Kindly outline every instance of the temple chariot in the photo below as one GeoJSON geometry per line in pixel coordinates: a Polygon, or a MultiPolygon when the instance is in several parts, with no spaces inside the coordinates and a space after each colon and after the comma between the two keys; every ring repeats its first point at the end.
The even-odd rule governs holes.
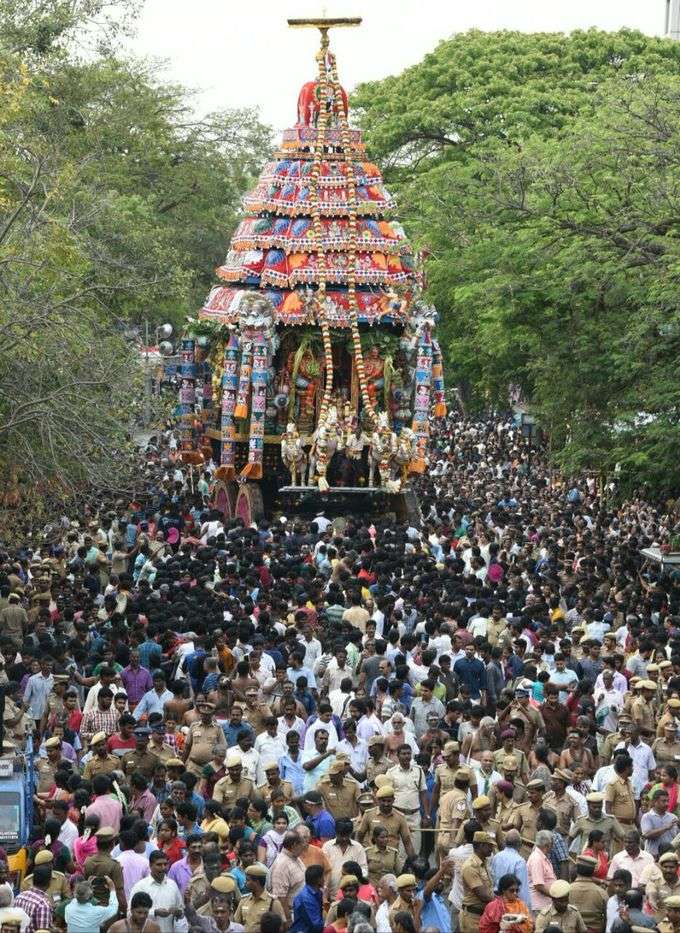
{"type": "Polygon", "coordinates": [[[294,509],[323,498],[326,503],[360,497],[360,508],[374,506],[413,519],[418,509],[408,478],[425,470],[432,418],[445,415],[442,357],[435,335],[436,313],[424,298],[422,277],[417,260],[395,215],[395,206],[378,168],[367,159],[361,133],[348,124],[348,96],[339,83],[335,57],[329,48],[329,28],[360,24],[360,19],[289,20],[289,25],[317,27],[321,35],[316,76],[299,91],[296,125],[284,132],[281,143],[245,200],[243,216],[232,239],[225,263],[216,270],[218,278],[196,320],[189,319],[180,350],[182,444],[184,461],[199,464],[212,455],[217,462],[214,505],[228,517],[239,516],[248,523],[278,502],[294,509]]]}

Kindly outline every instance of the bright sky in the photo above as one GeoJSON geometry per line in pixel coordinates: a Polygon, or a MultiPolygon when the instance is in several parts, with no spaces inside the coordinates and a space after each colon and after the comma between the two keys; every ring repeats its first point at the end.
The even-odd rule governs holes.
{"type": "Polygon", "coordinates": [[[166,78],[196,89],[197,112],[257,105],[263,120],[280,130],[294,123],[297,94],[302,83],[314,77],[318,31],[287,28],[286,17],[317,16],[363,16],[363,25],[357,29],[334,30],[331,35],[342,83],[349,90],[362,81],[379,79],[417,62],[440,41],[459,31],[509,29],[525,31],[564,31],[592,27],[615,30],[626,27],[661,36],[664,28],[665,0],[487,0],[329,0],[222,0],[147,0],[132,47],[138,54],[167,61],[166,78]]]}

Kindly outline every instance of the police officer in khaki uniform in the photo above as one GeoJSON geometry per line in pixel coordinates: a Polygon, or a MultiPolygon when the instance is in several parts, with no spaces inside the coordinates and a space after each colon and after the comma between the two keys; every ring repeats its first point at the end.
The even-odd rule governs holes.
{"type": "Polygon", "coordinates": [[[522,838],[522,848],[521,853],[523,857],[527,858],[534,844],[537,828],[537,824],[539,813],[542,808],[545,789],[544,782],[536,778],[527,784],[528,801],[516,807],[510,818],[511,825],[518,829],[522,838]]]}
{"type": "Polygon", "coordinates": [[[231,752],[226,758],[227,775],[214,784],[213,799],[223,804],[225,808],[229,809],[233,807],[237,799],[241,797],[252,798],[254,788],[252,780],[243,777],[243,768],[239,754],[231,752]]]}
{"type": "Polygon", "coordinates": [[[470,808],[468,802],[468,792],[470,780],[469,772],[465,769],[459,769],[455,776],[454,788],[446,793],[441,800],[438,815],[438,822],[437,845],[441,856],[445,855],[452,846],[459,827],[470,815],[470,808]]]}
{"type": "MultiPolygon", "coordinates": [[[[217,904],[226,903],[232,912],[240,897],[237,884],[231,876],[223,874],[219,874],[208,882],[205,891],[206,898],[196,910],[197,914],[201,916],[214,917],[215,913],[214,909],[217,904]]],[[[192,884],[197,876],[193,875],[189,883],[186,898],[191,899],[192,884]]],[[[207,881],[205,874],[200,872],[204,882],[207,881]]],[[[195,896],[196,886],[193,891],[195,896]]]]}
{"type": "Polygon", "coordinates": [[[36,790],[37,794],[47,793],[54,783],[54,776],[56,772],[62,764],[66,766],[68,770],[71,770],[71,763],[61,757],[62,744],[61,739],[55,736],[49,739],[45,743],[45,747],[47,754],[47,758],[43,758],[37,757],[34,761],[34,769],[38,776],[38,782],[36,790]]]}
{"type": "Polygon", "coordinates": [[[479,929],[480,918],[486,906],[494,897],[492,880],[487,867],[487,860],[491,855],[495,842],[494,837],[483,831],[474,832],[473,841],[473,854],[462,864],[461,875],[463,893],[460,917],[460,933],[476,933],[479,929]]]}
{"type": "MultiPolygon", "coordinates": [[[[492,817],[491,800],[485,795],[481,795],[474,800],[472,804],[473,814],[473,819],[477,820],[480,824],[482,831],[487,833],[493,837],[499,849],[503,848],[505,843],[505,835],[498,820],[492,817]]],[[[465,841],[464,824],[460,824],[454,843],[455,846],[463,845],[465,841]]]]}
{"type": "MultiPolygon", "coordinates": [[[[494,765],[497,770],[504,773],[506,769],[504,762],[509,759],[513,759],[517,762],[517,766],[514,770],[519,776],[522,782],[527,780],[530,774],[527,757],[524,751],[515,745],[516,731],[515,727],[508,727],[501,734],[502,747],[494,752],[494,765]]],[[[511,778],[505,775],[508,780],[511,778]]]]}
{"type": "Polygon", "coordinates": [[[631,716],[634,723],[639,729],[643,737],[647,741],[653,739],[656,733],[655,710],[652,702],[656,694],[656,684],[652,681],[648,680],[644,680],[638,685],[640,688],[640,695],[635,698],[631,704],[631,716]]]}
{"type": "Polygon", "coordinates": [[[680,742],[678,739],[678,727],[674,718],[665,724],[663,737],[655,739],[652,745],[652,751],[657,764],[657,768],[659,768],[671,765],[675,767],[680,756],[680,742]]]}
{"type": "Polygon", "coordinates": [[[90,741],[90,749],[93,754],[86,764],[83,771],[83,778],[88,781],[100,774],[110,774],[114,771],[120,768],[120,759],[116,756],[109,754],[106,743],[107,737],[105,732],[98,732],[93,735],[90,741]]]}
{"type": "Polygon", "coordinates": [[[388,831],[388,844],[397,849],[400,841],[403,845],[408,857],[415,857],[415,852],[409,828],[404,816],[394,810],[395,791],[391,785],[385,784],[376,792],[377,806],[366,811],[359,825],[356,835],[359,842],[365,844],[366,840],[376,826],[382,826],[388,831]]]}
{"type": "Polygon", "coordinates": [[[366,848],[366,855],[369,881],[376,887],[381,878],[386,874],[396,874],[397,866],[399,862],[398,849],[388,845],[388,833],[384,826],[376,826],[371,833],[372,845],[366,848]]]}
{"type": "Polygon", "coordinates": [[[657,924],[659,933],[680,933],[680,896],[670,896],[664,901],[665,915],[663,920],[657,924]]]}
{"type": "Polygon", "coordinates": [[[134,751],[127,752],[122,758],[122,766],[124,773],[128,775],[133,771],[140,771],[150,782],[153,777],[156,768],[158,764],[159,759],[148,750],[149,743],[150,729],[144,726],[135,728],[134,733],[136,743],[136,747],[134,751]]]}
{"type": "Polygon", "coordinates": [[[366,767],[366,779],[369,785],[374,784],[377,775],[384,774],[393,766],[393,762],[384,754],[385,744],[384,736],[379,735],[375,735],[368,739],[368,757],[366,767]]]}
{"type": "Polygon", "coordinates": [[[87,858],[84,863],[83,874],[86,879],[90,878],[101,879],[100,883],[95,881],[93,885],[97,902],[103,905],[108,903],[109,893],[108,887],[102,880],[107,876],[113,881],[118,899],[120,912],[126,914],[126,902],[122,870],[120,864],[111,857],[111,853],[116,835],[115,830],[111,827],[105,827],[99,829],[95,835],[97,843],[97,853],[87,858]]]}
{"type": "Polygon", "coordinates": [[[604,794],[593,792],[586,796],[588,815],[576,819],[569,833],[569,840],[580,838],[577,844],[577,851],[581,851],[586,846],[589,834],[594,829],[602,831],[604,835],[603,841],[609,853],[611,853],[614,840],[622,844],[624,839],[624,830],[613,816],[603,814],[604,794]]]}
{"type": "Polygon", "coordinates": [[[549,894],[552,900],[552,906],[541,910],[536,918],[535,933],[542,933],[550,925],[557,925],[562,933],[586,933],[586,925],[577,908],[569,903],[571,886],[567,881],[559,880],[550,885],[549,894]]]}
{"type": "Polygon", "coordinates": [[[215,703],[203,701],[196,705],[201,718],[199,721],[193,723],[189,728],[184,749],[184,760],[188,771],[200,777],[204,766],[209,763],[213,756],[213,750],[217,745],[223,749],[222,754],[226,756],[227,752],[227,746],[224,732],[214,719],[215,703]]]}
{"type": "Polygon", "coordinates": [[[277,914],[285,925],[286,920],[284,911],[280,901],[265,891],[265,884],[267,877],[267,869],[262,866],[256,864],[247,867],[245,871],[248,894],[241,898],[234,916],[234,922],[244,925],[245,933],[260,933],[260,921],[263,914],[269,912],[277,914]]]}
{"type": "Polygon", "coordinates": [[[432,811],[437,809],[440,801],[455,785],[455,776],[460,767],[460,746],[458,742],[454,741],[447,741],[444,746],[442,752],[444,763],[436,767],[435,772],[435,783],[432,796],[432,811]]]}
{"type": "Polygon", "coordinates": [[[677,853],[669,851],[659,857],[658,862],[661,877],[658,877],[656,871],[647,881],[645,885],[645,898],[653,912],[654,917],[658,922],[665,917],[665,904],[668,898],[680,896],[680,880],[678,876],[679,859],[677,853]]]}
{"type": "Polygon", "coordinates": [[[431,825],[430,816],[430,801],[427,791],[426,779],[422,768],[413,762],[413,753],[410,745],[404,744],[397,749],[398,764],[390,769],[386,775],[395,790],[395,806],[405,817],[410,829],[416,854],[420,853],[421,833],[421,826],[428,829],[431,825]]]}
{"type": "Polygon", "coordinates": [[[617,724],[619,730],[604,737],[599,754],[601,765],[610,764],[613,756],[614,750],[623,740],[623,735],[620,730],[625,725],[631,725],[632,721],[629,715],[621,713],[619,716],[617,724]]]}
{"type": "Polygon", "coordinates": [[[572,821],[578,818],[579,810],[574,800],[566,794],[566,787],[574,780],[571,772],[565,769],[556,769],[551,776],[551,790],[545,795],[542,806],[555,812],[557,819],[557,830],[564,838],[568,835],[572,821]]]}
{"type": "Polygon", "coordinates": [[[358,801],[360,794],[359,784],[354,780],[345,776],[345,764],[341,761],[335,760],[330,766],[328,772],[318,781],[317,788],[322,797],[326,808],[336,820],[341,818],[353,820],[359,813],[358,801]]]}
{"type": "Polygon", "coordinates": [[[660,716],[656,726],[656,736],[659,738],[664,735],[664,728],[667,722],[677,720],[680,716],[680,699],[673,697],[667,701],[663,714],[660,716]]]}
{"type": "MultiPolygon", "coordinates": [[[[504,758],[500,761],[499,768],[504,777],[513,787],[512,796],[512,803],[521,804],[526,802],[528,798],[526,786],[517,779],[519,768],[519,759],[513,755],[504,758]]],[[[497,794],[494,789],[495,785],[491,785],[488,795],[492,803],[492,808],[495,810],[499,802],[497,794]]]]}
{"type": "Polygon", "coordinates": [[[591,856],[579,855],[576,861],[576,879],[572,882],[568,900],[569,904],[577,908],[589,933],[601,933],[606,924],[606,911],[608,896],[604,888],[592,879],[598,864],[597,860],[591,856]]]}
{"type": "MultiPolygon", "coordinates": [[[[54,857],[52,852],[48,849],[42,849],[36,855],[33,863],[34,867],[40,865],[49,864],[52,869],[51,880],[48,887],[45,892],[51,900],[54,908],[62,902],[70,899],[72,895],[69,882],[65,874],[54,869],[53,866],[54,857]]],[[[23,879],[20,886],[20,891],[25,891],[30,890],[33,886],[33,874],[29,874],[23,879]]]]}
{"type": "Polygon", "coordinates": [[[405,912],[414,917],[417,909],[416,899],[417,881],[415,875],[406,873],[398,876],[396,880],[398,892],[398,896],[392,904],[388,915],[390,928],[394,930],[396,915],[401,912],[405,912]]]}
{"type": "MultiPolygon", "coordinates": [[[[266,802],[270,802],[272,792],[277,791],[282,791],[284,795],[286,805],[290,804],[295,796],[294,788],[289,781],[281,779],[279,767],[276,761],[266,761],[263,766],[266,779],[265,783],[257,786],[257,796],[262,797],[266,802]]],[[[344,773],[344,765],[342,769],[344,773]]]]}
{"type": "MultiPolygon", "coordinates": [[[[607,813],[615,818],[625,831],[633,827],[636,816],[636,804],[632,784],[630,779],[633,771],[632,761],[628,757],[618,756],[614,761],[615,778],[605,787],[604,793],[605,809],[607,813]]],[[[618,840],[614,840],[612,851],[615,855],[622,847],[618,840]]]]}

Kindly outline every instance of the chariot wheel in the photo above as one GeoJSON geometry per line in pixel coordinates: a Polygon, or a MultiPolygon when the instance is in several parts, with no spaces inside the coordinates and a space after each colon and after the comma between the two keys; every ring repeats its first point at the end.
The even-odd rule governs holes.
{"type": "Polygon", "coordinates": [[[235,504],[234,517],[241,518],[247,527],[254,522],[258,522],[265,514],[262,492],[258,483],[248,483],[239,487],[235,504]]]}

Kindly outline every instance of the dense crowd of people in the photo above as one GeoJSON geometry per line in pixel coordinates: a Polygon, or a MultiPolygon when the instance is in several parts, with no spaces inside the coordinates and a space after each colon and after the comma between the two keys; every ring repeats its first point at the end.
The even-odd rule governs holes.
{"type": "Polygon", "coordinates": [[[149,490],[145,500],[103,502],[75,521],[64,517],[17,549],[0,545],[0,680],[5,694],[3,755],[19,772],[33,747],[34,818],[26,865],[10,850],[0,862],[0,932],[159,933],[238,931],[249,933],[427,933],[434,930],[491,933],[630,933],[638,928],[680,933],[680,738],[679,577],[642,557],[644,547],[671,548],[677,519],[671,508],[635,498],[623,502],[591,476],[564,483],[511,418],[463,419],[456,415],[436,423],[428,473],[416,481],[423,525],[399,525],[391,515],[317,513],[313,521],[279,514],[250,528],[211,509],[211,463],[198,479],[183,468],[171,428],[145,453],[149,490]]]}

